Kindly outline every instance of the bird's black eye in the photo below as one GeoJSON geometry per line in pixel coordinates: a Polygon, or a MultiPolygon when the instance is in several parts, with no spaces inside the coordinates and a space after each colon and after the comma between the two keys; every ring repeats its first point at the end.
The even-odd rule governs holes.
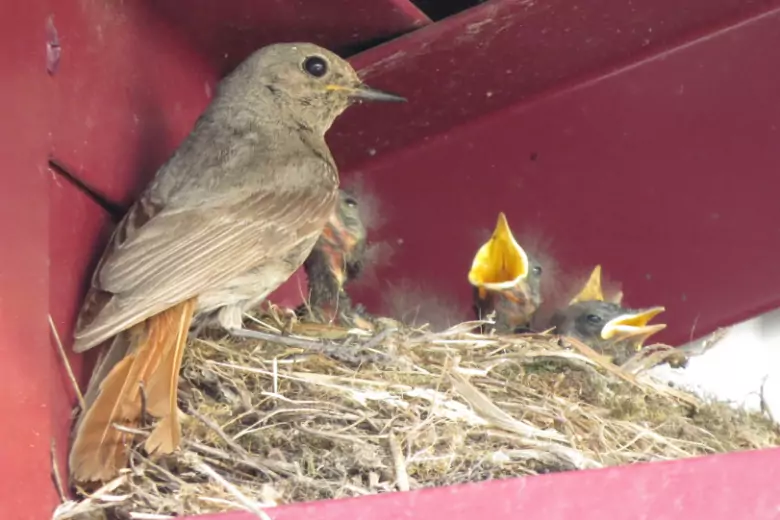
{"type": "Polygon", "coordinates": [[[311,56],[306,58],[303,64],[304,70],[309,74],[314,77],[319,78],[323,77],[328,71],[328,65],[327,61],[323,58],[319,56],[311,56]]]}
{"type": "Polygon", "coordinates": [[[532,273],[537,276],[541,275],[543,270],[541,266],[534,266],[532,269],[532,273]]]}
{"type": "Polygon", "coordinates": [[[350,197],[346,197],[344,200],[344,202],[347,206],[351,207],[355,207],[357,206],[357,202],[354,198],[350,197]]]}
{"type": "Polygon", "coordinates": [[[592,314],[590,314],[586,316],[587,321],[593,324],[598,324],[602,322],[602,318],[600,316],[592,314]]]}

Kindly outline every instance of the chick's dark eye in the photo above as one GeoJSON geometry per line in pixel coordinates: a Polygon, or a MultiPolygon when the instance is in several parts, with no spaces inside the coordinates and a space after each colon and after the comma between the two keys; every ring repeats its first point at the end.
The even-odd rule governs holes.
{"type": "Polygon", "coordinates": [[[319,56],[311,56],[306,58],[303,64],[303,67],[306,72],[312,76],[319,78],[324,76],[328,71],[328,65],[325,59],[319,56]]]}
{"type": "Polygon", "coordinates": [[[532,273],[537,276],[541,275],[543,271],[542,267],[540,266],[534,266],[532,269],[532,273]]]}
{"type": "Polygon", "coordinates": [[[602,318],[601,317],[597,315],[589,314],[586,318],[588,322],[592,323],[593,324],[598,324],[602,322],[602,318]]]}
{"type": "Polygon", "coordinates": [[[357,201],[353,198],[349,198],[349,197],[344,200],[344,201],[347,206],[352,207],[356,207],[357,205],[357,201]]]}

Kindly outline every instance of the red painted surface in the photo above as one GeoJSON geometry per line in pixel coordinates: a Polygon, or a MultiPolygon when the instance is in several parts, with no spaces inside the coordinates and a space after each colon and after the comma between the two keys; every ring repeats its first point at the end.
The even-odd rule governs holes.
{"type": "MultiPolygon", "coordinates": [[[[279,507],[267,511],[273,520],[300,520],[315,517],[319,520],[365,519],[378,520],[395,520],[401,518],[428,519],[555,520],[589,519],[630,520],[736,520],[780,520],[780,465],[766,463],[766,457],[780,457],[780,451],[768,452],[748,452],[687,460],[683,463],[667,462],[584,472],[557,474],[444,488],[279,507]]],[[[237,513],[198,517],[204,520],[248,520],[257,518],[247,513],[237,513]]]]}
{"type": "MultiPolygon", "coordinates": [[[[425,280],[440,292],[452,291],[464,306],[469,302],[464,272],[477,245],[476,230],[491,227],[499,210],[506,211],[513,226],[548,233],[565,268],[580,269],[601,261],[610,276],[622,281],[630,303],[667,305],[668,339],[683,339],[696,319],[699,333],[775,305],[780,294],[780,262],[776,171],[780,165],[776,126],[780,126],[779,1],[716,0],[683,7],[672,0],[600,0],[589,3],[494,1],[354,57],[370,83],[409,96],[407,106],[362,106],[350,110],[328,137],[348,180],[360,171],[379,195],[388,221],[378,239],[402,240],[391,265],[380,270],[380,280],[425,280]]],[[[4,425],[0,456],[5,470],[0,485],[0,518],[47,518],[56,499],[49,478],[49,441],[55,436],[63,457],[72,393],[47,334],[45,303],[67,341],[85,282],[110,227],[97,207],[44,168],[49,151],[109,197],[127,204],[184,135],[207,102],[216,77],[255,47],[275,40],[309,39],[341,49],[426,25],[427,20],[403,0],[359,0],[279,2],[261,1],[205,2],[153,2],[131,2],[90,2],[26,5],[22,16],[2,18],[5,51],[0,59],[4,113],[1,140],[6,160],[0,197],[0,238],[6,246],[0,260],[0,369],[4,425]],[[55,77],[45,75],[45,20],[51,12],[59,34],[63,57],[55,77]]],[[[284,508],[278,516],[400,516],[464,518],[490,513],[496,518],[561,518],[578,513],[587,518],[778,518],[777,451],[582,473],[284,508]]],[[[300,291],[293,281],[276,300],[293,303],[300,291]]]]}
{"type": "MultiPolygon", "coordinates": [[[[430,45],[433,55],[411,53],[393,61],[382,57],[418,47],[427,33],[437,33],[448,42],[458,42],[456,28],[433,26],[370,53],[373,59],[384,60],[390,70],[368,75],[370,80],[403,92],[413,100],[400,113],[388,112],[385,121],[363,120],[353,111],[343,118],[344,133],[332,137],[335,156],[351,171],[360,171],[383,201],[387,224],[377,238],[396,244],[392,264],[379,270],[379,280],[390,282],[405,278],[465,308],[472,294],[465,275],[481,238],[478,231],[491,228],[499,211],[505,212],[516,231],[541,234],[552,242],[550,250],[566,272],[584,272],[601,262],[607,275],[622,282],[627,302],[636,306],[665,304],[668,329],[657,338],[676,344],[780,305],[780,207],[775,203],[780,165],[780,53],[780,2],[767,2],[750,17],[710,33],[694,32],[691,39],[664,37],[681,43],[634,62],[621,62],[580,75],[578,61],[603,64],[607,53],[619,58],[626,32],[589,34],[601,43],[588,48],[583,27],[575,38],[562,32],[570,18],[533,26],[531,13],[518,14],[512,29],[499,34],[501,57],[494,59],[474,51],[458,59],[437,39],[430,45]],[[470,98],[488,113],[469,118],[470,98]],[[537,34],[539,51],[532,50],[528,34],[537,34]],[[361,133],[355,140],[345,135],[360,124],[361,133]],[[409,77],[415,78],[413,92],[402,90],[409,77]],[[552,73],[561,59],[571,64],[552,73]],[[549,26],[548,40],[536,33],[549,26]],[[457,70],[445,69],[452,57],[457,70]],[[503,99],[490,111],[496,97],[503,99]]],[[[621,3],[647,16],[662,4],[652,2],[621,3]]],[[[381,309],[375,290],[358,296],[381,309]]],[[[469,22],[459,30],[465,34],[477,15],[468,13],[469,22]]],[[[584,20],[596,16],[589,8],[584,20]]]]}
{"type": "MultiPolygon", "coordinates": [[[[405,149],[412,143],[431,138],[475,118],[520,103],[533,104],[538,96],[578,84],[586,77],[596,77],[702,35],[776,8],[776,0],[711,0],[681,7],[677,0],[591,0],[585,3],[567,0],[525,1],[506,0],[489,2],[436,24],[360,54],[352,60],[368,80],[404,92],[412,102],[373,120],[349,113],[339,120],[331,137],[339,152],[338,159],[348,170],[392,150],[405,149]],[[349,140],[349,146],[339,147],[342,140],[349,140]],[[351,132],[358,125],[362,133],[351,132]]],[[[494,128],[503,129],[502,123],[494,123],[494,128]]]]}
{"type": "Polygon", "coordinates": [[[129,203],[184,136],[209,100],[217,78],[256,48],[278,41],[310,40],[335,50],[409,31],[429,22],[426,17],[405,0],[372,0],[370,9],[363,0],[338,0],[325,3],[318,0],[299,0],[292,2],[245,0],[214,2],[207,0],[187,0],[186,7],[178,0],[138,0],[131,2],[87,2],[74,9],[67,2],[54,7],[55,21],[63,47],[63,60],[56,79],[58,112],[54,132],[54,155],[74,169],[79,176],[113,199],[129,203]]]}
{"type": "Polygon", "coordinates": [[[50,343],[46,315],[48,292],[47,284],[49,260],[47,248],[48,222],[48,173],[45,167],[45,157],[49,147],[50,83],[45,67],[45,30],[46,12],[41,2],[33,2],[20,9],[0,16],[3,50],[0,54],[0,105],[2,116],[0,123],[0,155],[4,159],[0,177],[0,405],[2,425],[0,436],[0,518],[17,519],[49,518],[56,497],[50,478],[50,442],[52,431],[49,419],[54,402],[49,380],[60,369],[50,343]]]}
{"type": "MultiPolygon", "coordinates": [[[[50,259],[49,272],[49,310],[58,332],[65,346],[69,361],[84,389],[89,376],[87,369],[92,366],[97,350],[92,351],[83,356],[75,354],[70,348],[70,340],[81,300],[72,295],[81,295],[88,279],[88,274],[98,259],[95,253],[108,238],[111,229],[110,222],[104,211],[66,181],[50,172],[49,176],[49,233],[48,254],[50,259]],[[72,247],[78,243],[83,247],[72,247]]],[[[48,379],[52,391],[51,416],[52,431],[58,447],[58,461],[66,479],[67,458],[72,407],[76,400],[73,384],[62,366],[62,362],[57,358],[54,372],[48,379]]]]}

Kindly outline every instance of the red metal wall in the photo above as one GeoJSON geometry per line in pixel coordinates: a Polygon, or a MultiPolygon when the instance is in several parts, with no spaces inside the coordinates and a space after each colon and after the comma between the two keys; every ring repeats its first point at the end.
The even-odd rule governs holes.
{"type": "MultiPolygon", "coordinates": [[[[407,106],[353,108],[328,136],[346,179],[360,173],[380,196],[387,223],[380,237],[397,245],[393,263],[379,270],[380,282],[408,278],[469,303],[464,273],[477,244],[477,230],[492,226],[497,211],[506,211],[514,227],[532,229],[553,238],[554,253],[565,267],[576,270],[601,262],[610,276],[622,281],[630,303],[667,305],[668,341],[686,339],[695,322],[697,334],[776,305],[780,288],[778,181],[780,150],[775,144],[780,117],[780,16],[777,1],[712,0],[683,6],[672,0],[599,0],[586,3],[496,0],[359,55],[353,60],[372,84],[404,93],[412,100],[407,106]]],[[[0,384],[5,431],[0,454],[5,470],[0,486],[1,518],[46,518],[55,500],[49,477],[49,444],[55,437],[63,464],[73,392],[47,336],[46,307],[67,340],[89,270],[109,227],[102,210],[44,167],[48,152],[110,197],[126,204],[180,140],[209,99],[216,78],[255,47],[277,40],[306,39],[341,49],[429,25],[427,18],[404,0],[273,2],[269,1],[187,2],[139,0],[130,2],[26,3],[22,14],[0,17],[5,51],[0,58],[5,109],[0,138],[7,162],[2,174],[0,238],[0,384]],[[51,14],[58,32],[63,56],[55,76],[45,74],[46,19],[51,14]]],[[[588,518],[778,518],[777,451],[690,462],[611,470],[586,476],[576,474],[331,504],[317,514],[405,514],[464,517],[489,511],[496,517],[562,518],[573,510],[588,518]]],[[[298,279],[279,294],[282,303],[295,301],[298,279]]],[[[283,510],[280,515],[306,516],[313,505],[283,510]]],[[[376,291],[362,295],[377,306],[376,291]]],[[[81,377],[81,360],[70,357],[81,377]]]]}
{"type": "Polygon", "coordinates": [[[0,466],[4,467],[0,481],[0,518],[46,518],[51,513],[56,497],[49,475],[52,407],[66,405],[61,395],[58,401],[50,392],[49,380],[58,374],[59,366],[49,340],[46,318],[48,303],[48,175],[45,158],[50,146],[50,85],[45,70],[45,10],[42,4],[31,3],[28,8],[11,16],[7,5],[0,19],[0,31],[3,49],[0,53],[0,153],[4,161],[0,173],[0,397],[0,466]],[[27,510],[29,514],[17,513],[27,510]]]}
{"type": "Polygon", "coordinates": [[[451,21],[422,30],[357,57],[357,63],[376,62],[367,78],[388,88],[404,91],[414,101],[372,120],[353,110],[342,119],[332,140],[341,163],[371,181],[388,211],[384,237],[396,245],[392,264],[381,272],[381,280],[425,281],[430,289],[466,304],[471,293],[464,275],[479,244],[476,230],[493,226],[498,211],[505,211],[513,227],[549,238],[551,253],[567,272],[585,272],[601,262],[607,275],[621,282],[629,305],[665,305],[668,329],[658,338],[675,344],[776,307],[780,301],[780,206],[775,202],[780,168],[780,23],[776,2],[752,3],[719,1],[680,11],[674,1],[574,3],[553,1],[540,3],[490,2],[451,21]]]}

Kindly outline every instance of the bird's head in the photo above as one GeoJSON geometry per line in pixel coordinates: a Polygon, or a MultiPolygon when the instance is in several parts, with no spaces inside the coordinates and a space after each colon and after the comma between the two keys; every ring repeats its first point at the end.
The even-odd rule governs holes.
{"type": "Polygon", "coordinates": [[[219,85],[222,92],[236,87],[240,90],[246,90],[249,83],[253,95],[273,99],[277,105],[289,107],[292,116],[298,118],[300,123],[324,134],[336,118],[352,103],[358,101],[401,102],[406,100],[396,95],[371,88],[364,84],[350,64],[331,51],[310,43],[280,43],[261,48],[244,61],[219,85]]]}
{"type": "Polygon", "coordinates": [[[640,350],[648,338],[666,328],[666,324],[649,324],[652,319],[666,309],[660,306],[641,309],[628,309],[612,302],[591,300],[573,303],[553,316],[551,323],[557,333],[576,338],[602,353],[616,353],[621,358],[633,351],[640,350]]]}

